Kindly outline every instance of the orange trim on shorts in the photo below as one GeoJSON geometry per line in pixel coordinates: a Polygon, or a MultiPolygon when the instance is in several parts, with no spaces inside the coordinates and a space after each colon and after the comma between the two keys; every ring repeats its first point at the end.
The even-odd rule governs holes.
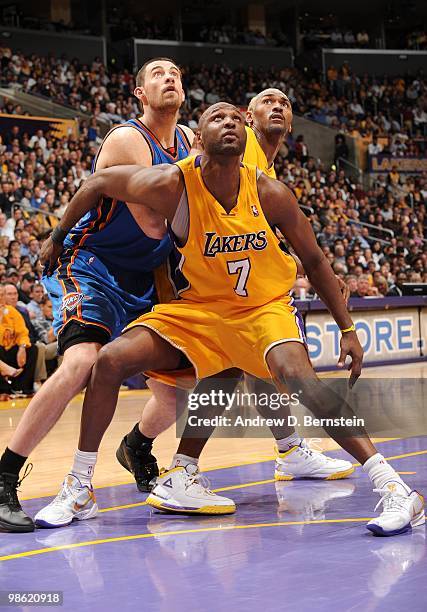
{"type": "MultiPolygon", "coordinates": [[[[59,256],[58,261],[58,267],[56,277],[61,286],[63,294],[63,298],[68,293],[64,282],[59,276],[62,265],[61,261],[59,256]]],[[[65,309],[63,311],[62,316],[64,324],[67,322],[65,309]]]]}

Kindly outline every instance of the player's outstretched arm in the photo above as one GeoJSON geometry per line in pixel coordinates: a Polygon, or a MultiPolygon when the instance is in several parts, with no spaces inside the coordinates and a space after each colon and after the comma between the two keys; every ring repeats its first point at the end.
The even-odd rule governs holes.
{"type": "MultiPolygon", "coordinates": [[[[277,225],[282,234],[287,238],[298,256],[311,283],[317,292],[322,298],[341,330],[351,328],[353,324],[338,282],[332,269],[324,254],[318,245],[313,231],[309,221],[298,205],[297,199],[287,186],[277,181],[261,176],[258,182],[259,195],[264,214],[271,225],[277,225]]],[[[360,375],[363,352],[354,330],[343,334],[341,341],[341,352],[338,365],[343,366],[347,355],[352,356],[350,383],[351,387],[360,375]]]]}
{"type": "Polygon", "coordinates": [[[42,265],[48,264],[48,273],[52,271],[56,261],[62,251],[62,245],[68,232],[87,212],[96,207],[102,197],[106,197],[148,206],[170,221],[172,220],[184,187],[184,181],[181,172],[177,166],[166,164],[148,168],[141,168],[140,166],[128,165],[117,166],[99,171],[87,178],[80,189],[71,200],[59,224],[52,234],[43,244],[40,255],[40,261],[42,265]]]}

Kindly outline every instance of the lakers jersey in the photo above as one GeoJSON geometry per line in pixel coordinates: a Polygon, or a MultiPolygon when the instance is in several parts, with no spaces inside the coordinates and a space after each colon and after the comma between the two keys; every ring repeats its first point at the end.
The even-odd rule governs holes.
{"type": "Polygon", "coordinates": [[[264,173],[271,178],[277,178],[273,163],[269,168],[267,158],[263,150],[258,141],[254,132],[251,128],[246,126],[247,141],[243,158],[243,162],[246,164],[251,164],[256,166],[264,173]]]}
{"type": "Polygon", "coordinates": [[[201,175],[201,156],[184,159],[177,163],[184,176],[189,215],[188,237],[184,246],[177,248],[181,254],[180,269],[187,284],[180,291],[180,297],[193,302],[219,302],[250,309],[284,297],[293,286],[296,276],[296,265],[292,257],[286,254],[280,249],[277,238],[266,220],[259,200],[257,186],[257,167],[241,163],[240,172],[240,189],[235,207],[228,213],[207,189],[201,175]]]}

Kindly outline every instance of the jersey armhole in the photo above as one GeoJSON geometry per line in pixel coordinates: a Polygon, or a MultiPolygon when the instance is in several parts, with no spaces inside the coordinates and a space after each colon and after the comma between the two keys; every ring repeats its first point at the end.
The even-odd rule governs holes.
{"type": "Polygon", "coordinates": [[[187,135],[184,129],[178,124],[177,123],[177,128],[184,139],[187,145],[188,149],[188,153],[189,153],[192,147],[192,144],[191,144],[187,135]]]}
{"type": "Polygon", "coordinates": [[[96,171],[96,164],[102,149],[107,139],[112,132],[120,128],[126,127],[135,129],[144,139],[148,146],[150,151],[151,157],[151,165],[154,165],[154,153],[151,144],[145,134],[136,126],[132,124],[128,123],[124,123],[113,127],[107,134],[104,138],[98,150],[94,159],[92,169],[92,173],[96,171]]]}
{"type": "Polygon", "coordinates": [[[188,240],[190,223],[190,215],[188,197],[186,187],[184,182],[184,188],[174,216],[170,225],[170,229],[172,233],[175,243],[180,248],[184,248],[188,240]]]}

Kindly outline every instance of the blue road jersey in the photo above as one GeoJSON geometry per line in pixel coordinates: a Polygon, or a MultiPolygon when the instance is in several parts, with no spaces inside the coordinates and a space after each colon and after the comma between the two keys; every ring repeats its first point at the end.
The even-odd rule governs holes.
{"type": "MultiPolygon", "coordinates": [[[[167,234],[162,240],[151,239],[141,230],[124,202],[103,198],[98,207],[91,210],[69,233],[64,243],[64,250],[58,261],[57,268],[51,276],[43,276],[43,282],[53,303],[55,333],[59,335],[71,320],[83,325],[94,325],[104,330],[108,338],[117,336],[124,327],[142,313],[152,308],[157,299],[153,271],[166,261],[172,250],[172,242],[167,234]]],[[[191,146],[183,131],[178,126],[175,131],[175,144],[173,152],[164,149],[155,136],[138,120],[133,120],[112,129],[120,129],[124,126],[130,126],[138,130],[150,147],[153,165],[175,162],[188,156],[191,146]]],[[[94,172],[99,151],[92,168],[94,172]]]]}
{"type": "MultiPolygon", "coordinates": [[[[103,198],[97,207],[89,211],[76,225],[69,233],[64,243],[64,248],[76,248],[89,250],[99,257],[106,265],[128,270],[132,269],[140,272],[151,271],[164,262],[172,248],[171,240],[167,235],[161,240],[152,239],[146,236],[139,227],[125,203],[107,198],[103,198]]],[[[145,139],[150,148],[152,157],[152,165],[176,162],[188,156],[191,146],[183,130],[178,126],[175,131],[175,144],[173,153],[163,147],[152,132],[138,119],[133,119],[112,129],[120,129],[124,126],[138,130],[145,139]]],[[[96,162],[102,148],[102,144],[93,165],[93,172],[96,168],[96,162]]]]}

